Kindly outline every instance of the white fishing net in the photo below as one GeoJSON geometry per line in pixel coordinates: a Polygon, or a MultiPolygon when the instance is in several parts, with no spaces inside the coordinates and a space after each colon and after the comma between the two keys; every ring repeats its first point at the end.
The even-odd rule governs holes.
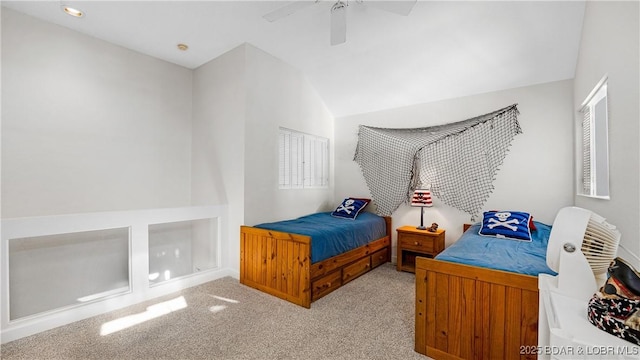
{"type": "Polygon", "coordinates": [[[479,214],[493,188],[492,184],[499,167],[502,163],[514,136],[522,132],[517,119],[518,114],[517,103],[508,107],[470,119],[454,123],[429,127],[406,129],[379,128],[360,125],[358,142],[354,159],[359,164],[372,197],[376,201],[378,214],[388,216],[407,200],[418,186],[430,186],[433,195],[446,204],[468,213],[472,216],[472,220],[479,214]]]}

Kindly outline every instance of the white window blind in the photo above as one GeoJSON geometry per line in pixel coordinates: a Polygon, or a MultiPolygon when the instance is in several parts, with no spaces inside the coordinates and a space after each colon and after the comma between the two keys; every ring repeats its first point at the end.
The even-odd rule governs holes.
{"type": "Polygon", "coordinates": [[[591,113],[589,107],[583,111],[582,136],[582,147],[583,145],[582,152],[582,185],[584,194],[591,194],[591,183],[591,113]]]}
{"type": "Polygon", "coordinates": [[[315,188],[324,188],[328,187],[329,173],[329,160],[328,139],[321,137],[302,133],[292,130],[280,128],[279,135],[279,189],[286,189],[315,188]]]}
{"type": "Polygon", "coordinates": [[[581,148],[578,153],[580,158],[578,162],[581,168],[579,183],[579,194],[586,196],[609,199],[608,136],[607,78],[604,77],[592,91],[583,103],[580,111],[581,115],[580,130],[578,133],[582,135],[581,148]]]}
{"type": "Polygon", "coordinates": [[[279,135],[279,187],[290,187],[290,174],[291,169],[290,156],[290,134],[280,130],[279,135]]]}
{"type": "Polygon", "coordinates": [[[290,133],[290,172],[288,176],[290,179],[290,188],[301,188],[303,185],[304,174],[303,169],[303,135],[295,133],[290,133]]]}

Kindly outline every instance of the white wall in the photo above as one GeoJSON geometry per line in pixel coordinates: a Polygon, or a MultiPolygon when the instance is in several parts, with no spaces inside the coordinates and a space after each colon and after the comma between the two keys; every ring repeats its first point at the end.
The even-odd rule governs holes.
{"type": "Polygon", "coordinates": [[[116,210],[184,206],[190,203],[191,111],[191,71],[22,14],[5,8],[2,14],[2,218],[116,210]]]}
{"type": "Polygon", "coordinates": [[[640,267],[640,178],[640,112],[639,108],[640,90],[640,4],[636,2],[611,2],[589,1],[586,5],[583,30],[574,85],[574,99],[573,104],[575,116],[579,116],[577,112],[581,104],[593,88],[604,75],[608,73],[608,101],[610,180],[610,200],[593,199],[575,195],[575,205],[595,211],[605,217],[622,232],[621,245],[633,254],[620,251],[620,255],[640,267]]]}
{"type": "Polygon", "coordinates": [[[228,222],[221,230],[224,242],[221,267],[235,269],[239,267],[239,226],[299,216],[332,207],[333,189],[279,191],[277,184],[277,132],[279,126],[327,137],[333,143],[333,118],[313,88],[297,69],[249,45],[242,45],[193,71],[139,54],[88,36],[3,8],[2,21],[3,70],[2,118],[2,211],[4,218],[147,208],[228,204],[228,222]],[[257,189],[261,197],[253,196],[257,189]]]}
{"type": "MultiPolygon", "coordinates": [[[[191,146],[191,98],[192,72],[188,69],[146,56],[23,14],[2,8],[2,218],[8,218],[183,206],[190,204],[191,146]]],[[[40,241],[34,248],[21,249],[11,253],[12,292],[17,316],[74,303],[77,297],[128,285],[129,241],[95,241],[86,238],[68,245],[70,235],[40,241]],[[86,281],[86,272],[92,272],[91,281],[86,281]],[[96,264],[108,264],[95,271],[96,264]]]]}
{"type": "MultiPolygon", "coordinates": [[[[245,164],[245,220],[247,225],[254,225],[258,223],[288,219],[320,211],[326,211],[338,205],[330,203],[333,198],[333,173],[329,181],[331,186],[326,189],[312,189],[278,190],[278,127],[285,127],[298,131],[328,138],[330,147],[333,143],[333,118],[317,93],[300,71],[255,47],[247,44],[247,94],[245,147],[246,151],[245,164]]],[[[335,152],[330,148],[331,155],[335,152]]]]}
{"type": "MultiPolygon", "coordinates": [[[[335,164],[336,182],[336,200],[348,196],[370,196],[359,167],[353,160],[357,139],[358,125],[403,128],[422,127],[460,121],[516,103],[520,112],[519,120],[523,133],[515,137],[494,183],[495,189],[484,206],[484,210],[497,209],[521,210],[530,212],[536,220],[551,224],[557,211],[562,207],[572,205],[573,173],[572,80],[556,82],[502,91],[351,116],[336,119],[335,126],[336,160],[335,164]]],[[[447,231],[445,238],[448,246],[462,234],[462,224],[470,221],[470,215],[442,204],[436,197],[433,208],[425,209],[425,223],[436,222],[447,231]]],[[[402,204],[392,215],[394,229],[403,225],[420,225],[420,210],[402,204]]]]}
{"type": "Polygon", "coordinates": [[[222,230],[222,267],[228,267],[239,271],[239,227],[244,223],[245,131],[246,87],[246,74],[245,46],[242,45],[203,65],[194,71],[193,101],[192,200],[193,205],[212,204],[228,204],[228,217],[227,228],[222,230]]]}
{"type": "Polygon", "coordinates": [[[261,222],[280,220],[304,215],[316,211],[332,199],[333,188],[318,190],[279,190],[277,174],[278,162],[278,127],[282,126],[332,139],[333,129],[333,119],[317,94],[300,72],[278,59],[250,45],[244,44],[198,68],[194,73],[194,100],[192,202],[196,204],[217,204],[228,203],[229,213],[227,240],[223,256],[223,265],[239,271],[239,225],[254,225],[261,222]]]}

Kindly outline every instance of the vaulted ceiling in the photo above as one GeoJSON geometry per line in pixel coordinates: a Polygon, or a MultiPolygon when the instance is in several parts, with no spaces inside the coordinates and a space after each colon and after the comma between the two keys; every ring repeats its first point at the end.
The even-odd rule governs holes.
{"type": "Polygon", "coordinates": [[[330,9],[335,1],[321,0],[275,22],[268,22],[261,16],[287,3],[279,1],[67,1],[63,3],[81,9],[86,14],[81,18],[70,17],[61,10],[59,1],[1,1],[4,6],[142,53],[193,69],[243,43],[250,43],[301,70],[315,87],[331,112],[337,117],[553,81],[574,78],[585,4],[581,1],[418,1],[407,17],[381,10],[368,0],[349,0],[347,10],[347,43],[334,46],[329,45],[330,9]],[[181,51],[175,46],[179,43],[188,44],[188,51],[181,51]]]}

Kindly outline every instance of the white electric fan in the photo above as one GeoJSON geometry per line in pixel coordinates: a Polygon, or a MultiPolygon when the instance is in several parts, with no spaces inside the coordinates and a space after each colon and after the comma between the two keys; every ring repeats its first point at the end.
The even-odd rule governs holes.
{"type": "MultiPolygon", "coordinates": [[[[332,5],[331,10],[330,41],[331,45],[337,45],[346,42],[346,10],[349,5],[349,0],[339,0],[332,5]]],[[[411,11],[417,0],[397,0],[387,1],[372,0],[366,1],[366,5],[397,14],[407,16],[411,11]]],[[[297,0],[289,3],[262,16],[271,23],[296,12],[311,5],[323,2],[322,0],[297,0]]],[[[356,0],[357,3],[364,4],[366,0],[356,0]]]]}
{"type": "Polygon", "coordinates": [[[575,207],[564,207],[558,213],[553,224],[547,249],[547,265],[559,274],[555,277],[548,274],[538,274],[539,300],[538,349],[574,350],[579,352],[561,354],[540,352],[537,359],[590,359],[595,357],[580,356],[579,349],[592,349],[601,346],[624,346],[625,341],[609,335],[591,325],[587,317],[587,304],[599,287],[604,285],[609,265],[616,255],[621,236],[618,230],[602,217],[586,209],[575,207]]]}
{"type": "Polygon", "coordinates": [[[554,221],[549,240],[547,251],[547,265],[559,274],[557,287],[560,292],[582,298],[590,298],[600,285],[604,284],[608,267],[616,255],[621,235],[619,231],[602,217],[589,210],[577,207],[566,207],[559,211],[554,221]],[[592,273],[593,277],[585,276],[592,273]]]}

